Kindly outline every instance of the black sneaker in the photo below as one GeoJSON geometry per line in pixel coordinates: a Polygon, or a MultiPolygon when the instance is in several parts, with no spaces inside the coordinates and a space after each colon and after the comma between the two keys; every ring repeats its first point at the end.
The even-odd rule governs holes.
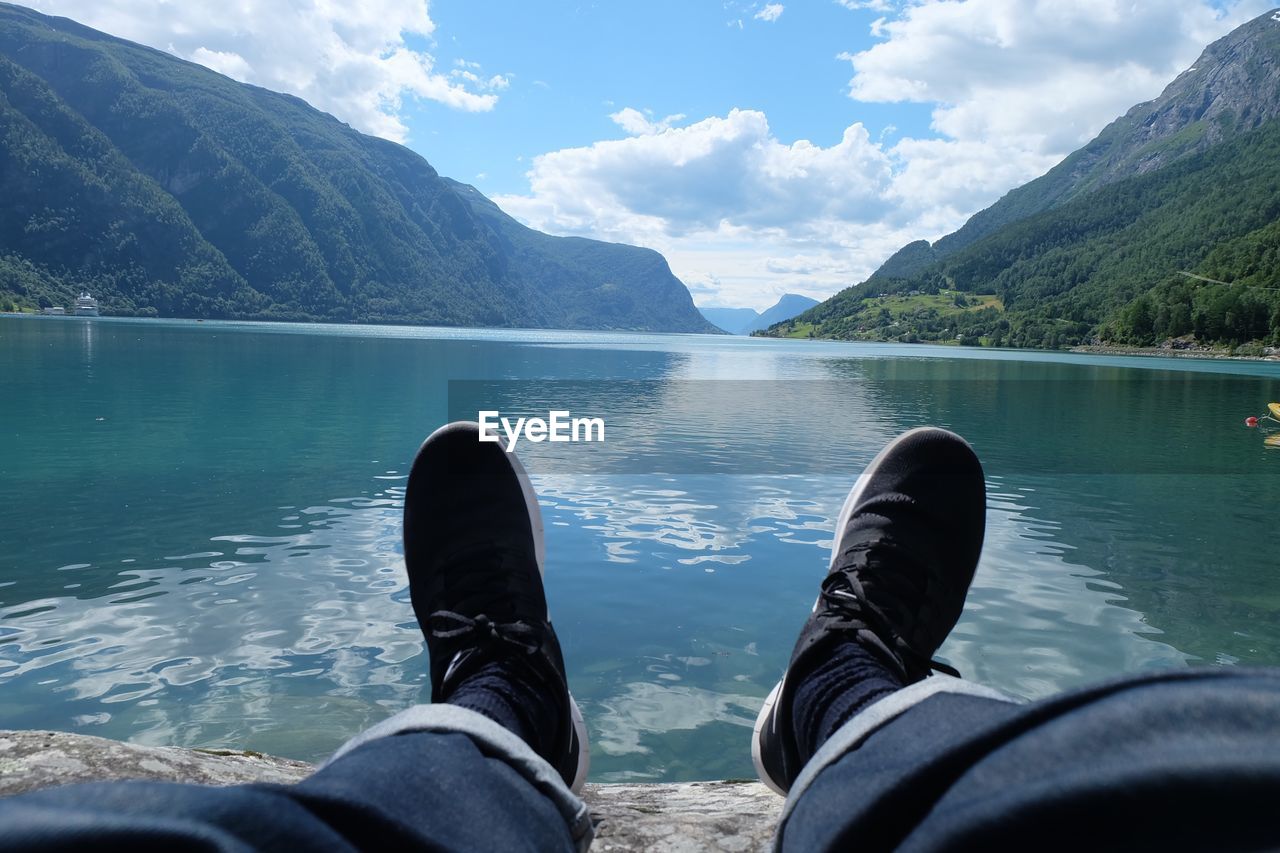
{"type": "Polygon", "coordinates": [[[544,755],[574,792],[579,792],[587,774],[590,753],[583,718],[568,690],[561,649],[550,622],[542,581],[545,550],[542,519],[533,487],[518,460],[495,443],[480,443],[478,423],[455,422],[438,429],[423,443],[413,463],[405,494],[404,547],[412,604],[429,649],[433,703],[446,702],[462,681],[495,659],[509,661],[534,684],[546,685],[559,712],[558,730],[548,739],[555,746],[544,755]]]}
{"type": "Polygon", "coordinates": [[[958,676],[954,669],[930,660],[959,619],[982,547],[985,523],[985,485],[981,465],[969,445],[956,434],[937,428],[918,428],[897,437],[876,456],[850,492],[838,517],[828,575],[795,647],[787,672],[766,699],[754,727],[752,754],[759,779],[778,793],[785,794],[800,772],[807,756],[801,756],[792,729],[791,708],[795,685],[827,657],[832,646],[850,637],[870,648],[907,683],[919,681],[937,670],[958,676]]]}

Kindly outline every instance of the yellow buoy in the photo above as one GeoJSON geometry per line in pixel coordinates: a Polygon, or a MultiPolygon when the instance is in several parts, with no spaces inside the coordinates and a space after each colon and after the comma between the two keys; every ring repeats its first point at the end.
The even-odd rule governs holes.
{"type": "Polygon", "coordinates": [[[1280,403],[1273,402],[1268,404],[1268,407],[1273,418],[1280,419],[1280,403]]]}

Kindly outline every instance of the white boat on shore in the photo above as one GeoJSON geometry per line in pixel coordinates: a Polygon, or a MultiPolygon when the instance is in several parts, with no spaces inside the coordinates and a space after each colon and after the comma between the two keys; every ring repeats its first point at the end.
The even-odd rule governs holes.
{"type": "Polygon", "coordinates": [[[75,302],[74,313],[75,316],[99,316],[99,311],[98,302],[87,293],[82,292],[75,302]]]}

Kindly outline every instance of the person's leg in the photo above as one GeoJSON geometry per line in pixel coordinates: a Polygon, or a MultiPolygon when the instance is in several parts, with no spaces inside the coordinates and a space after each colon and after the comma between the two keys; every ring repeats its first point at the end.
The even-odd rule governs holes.
{"type": "Polygon", "coordinates": [[[878,454],[851,490],[838,517],[828,569],[811,614],[801,630],[785,675],[766,700],[755,725],[751,750],[760,779],[779,793],[786,793],[824,742],[850,719],[925,678],[934,670],[955,671],[930,660],[959,618],[982,546],[985,522],[985,483],[980,463],[966,441],[942,429],[922,428],[900,435],[878,454]]]}
{"type": "Polygon", "coordinates": [[[822,743],[791,788],[779,822],[776,840],[779,849],[806,850],[842,849],[855,840],[859,850],[892,850],[917,826],[949,781],[975,761],[984,743],[1022,707],[979,688],[954,678],[939,676],[918,683],[866,708],[822,743]]]}
{"type": "Polygon", "coordinates": [[[543,523],[534,489],[518,460],[495,443],[481,442],[478,424],[459,421],[441,428],[426,440],[414,461],[405,495],[404,552],[413,608],[429,648],[432,701],[470,708],[516,734],[552,765],[568,787],[579,791],[587,775],[589,756],[585,725],[568,689],[561,649],[550,619],[542,579],[545,554],[543,523]]]}
{"type": "MultiPolygon", "coordinates": [[[[590,829],[588,816],[547,763],[525,749],[523,766],[517,760],[522,751],[461,732],[456,720],[439,719],[443,729],[377,737],[343,755],[298,785],[247,785],[222,788],[172,783],[112,782],[72,785],[0,800],[0,850],[101,849],[199,849],[281,851],[495,849],[570,850],[583,848],[590,829]],[[545,770],[541,778],[534,771],[539,764],[545,770]]],[[[500,729],[489,720],[457,708],[475,728],[500,729]]]]}
{"type": "Polygon", "coordinates": [[[762,780],[789,794],[779,824],[777,847],[805,851],[829,849],[1271,849],[1280,847],[1280,826],[1270,819],[1271,804],[1280,793],[1280,671],[1182,670],[1121,679],[1032,703],[1019,703],[986,688],[948,676],[928,677],[930,669],[948,669],[929,661],[960,614],[981,545],[981,471],[960,438],[938,431],[913,431],[893,442],[869,467],[842,510],[830,570],[783,679],[768,699],[757,723],[753,746],[762,780]]]}
{"type": "Polygon", "coordinates": [[[295,786],[253,785],[220,788],[158,783],[101,783],[48,790],[0,801],[0,838],[5,846],[52,850],[85,841],[122,848],[187,846],[214,849],[583,849],[591,840],[590,814],[573,792],[585,781],[588,754],[585,729],[568,690],[558,641],[550,624],[541,579],[544,552],[542,524],[533,490],[519,463],[495,444],[479,442],[475,424],[452,424],[434,433],[418,451],[405,496],[405,559],[413,605],[430,650],[433,705],[413,707],[354,738],[312,776],[295,786]]]}
{"type": "Polygon", "coordinates": [[[985,521],[985,486],[981,466],[971,448],[959,437],[942,429],[915,429],[897,438],[879,453],[852,489],[838,517],[827,574],[814,607],[802,630],[783,680],[773,689],[757,719],[752,752],[760,779],[780,793],[791,791],[778,839],[819,847],[841,828],[892,816],[873,805],[881,788],[903,789],[917,768],[928,765],[940,742],[965,735],[1014,706],[992,691],[948,676],[928,678],[934,671],[955,672],[931,659],[958,619],[981,552],[985,521]],[[923,738],[901,738],[882,753],[868,754],[865,774],[841,777],[839,787],[824,784],[834,775],[823,771],[860,747],[870,734],[910,708],[948,707],[923,738]]]}
{"type": "MultiPolygon", "coordinates": [[[[1181,669],[1115,680],[1032,703],[1018,704],[940,691],[905,709],[873,706],[834,735],[793,786],[781,819],[776,846],[788,850],[1091,849],[1158,850],[1180,849],[1253,850],[1280,848],[1280,825],[1272,817],[1280,791],[1280,675],[1277,670],[1181,669]]],[[[930,679],[895,695],[901,697],[947,679],[930,679]]]]}

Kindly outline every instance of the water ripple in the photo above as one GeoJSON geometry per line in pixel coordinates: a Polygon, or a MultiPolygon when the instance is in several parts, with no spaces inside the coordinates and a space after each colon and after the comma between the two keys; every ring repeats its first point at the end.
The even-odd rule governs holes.
{"type": "Polygon", "coordinates": [[[890,436],[927,418],[965,431],[989,465],[987,546],[963,618],[940,654],[971,677],[1028,698],[1118,673],[1196,661],[1227,665],[1280,662],[1280,586],[1265,568],[1280,480],[1262,475],[1280,459],[1222,412],[1255,410],[1274,365],[1192,383],[1193,371],[1235,372],[1234,365],[1169,365],[878,345],[823,346],[671,336],[306,328],[102,322],[94,343],[93,376],[85,375],[84,340],[13,342],[28,330],[60,335],[61,324],[21,324],[3,339],[20,404],[0,411],[13,444],[0,482],[0,676],[0,726],[77,729],[145,743],[250,748],[315,760],[363,727],[427,696],[427,663],[409,599],[399,541],[406,472],[422,432],[445,419],[451,378],[523,379],[542,405],[556,402],[546,377],[586,377],[599,398],[634,417],[624,444],[660,464],[675,450],[681,474],[650,474],[666,464],[570,472],[552,467],[537,480],[548,537],[547,589],[575,692],[592,728],[597,779],[693,779],[749,776],[745,734],[757,706],[779,676],[826,567],[834,520],[854,472],[890,436]],[[816,404],[746,407],[727,385],[708,396],[695,379],[777,379],[779,399],[816,404]],[[1107,406],[1130,399],[1163,416],[1140,430],[1107,406]],[[1069,412],[1045,382],[1072,379],[1069,412]],[[1128,453],[1143,462],[1128,474],[1109,465],[1128,453]],[[628,401],[625,382],[647,382],[646,397],[628,401]],[[823,379],[811,389],[782,387],[794,379],[823,379]]]}

